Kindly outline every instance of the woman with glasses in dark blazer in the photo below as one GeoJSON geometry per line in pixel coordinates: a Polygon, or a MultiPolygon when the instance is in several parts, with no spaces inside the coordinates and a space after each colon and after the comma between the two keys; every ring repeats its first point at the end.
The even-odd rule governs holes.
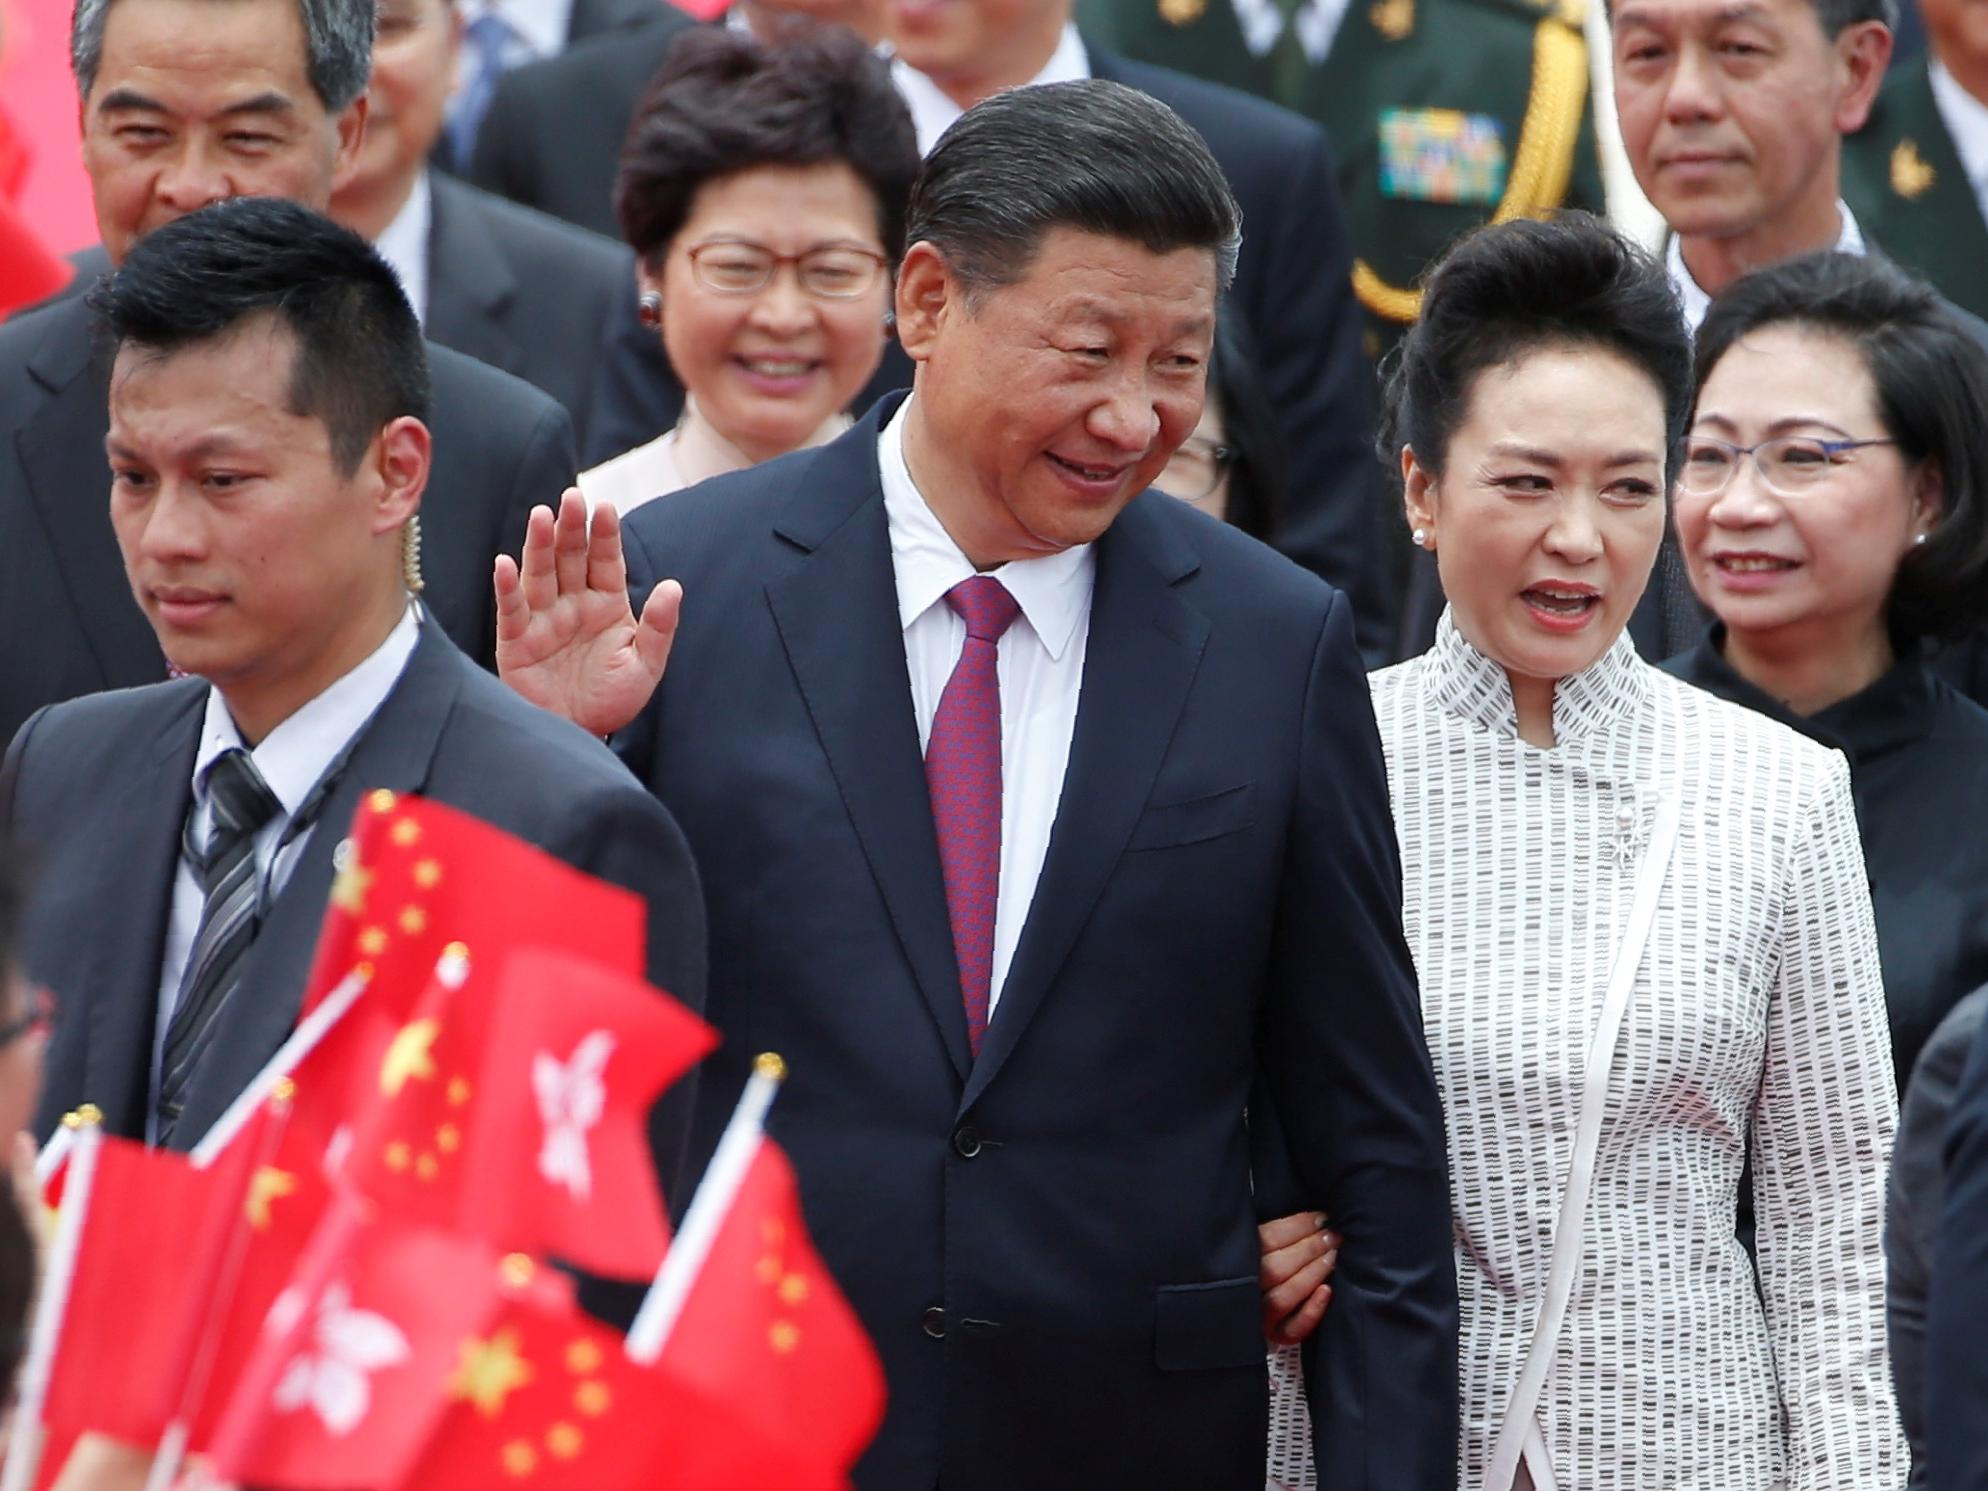
{"type": "Polygon", "coordinates": [[[1988,797],[1988,714],[1928,668],[1927,649],[1988,623],[1988,357],[1929,287],[1883,260],[1823,253],[1744,277],[1715,303],[1697,334],[1695,422],[1675,490],[1674,513],[1692,584],[1717,619],[1698,647],[1665,665],[1681,678],[1787,724],[1848,756],[1871,884],[1897,1078],[1903,1089],[1924,1041],[1959,998],[1988,980],[1988,840],[1979,823],[1988,797]]]}

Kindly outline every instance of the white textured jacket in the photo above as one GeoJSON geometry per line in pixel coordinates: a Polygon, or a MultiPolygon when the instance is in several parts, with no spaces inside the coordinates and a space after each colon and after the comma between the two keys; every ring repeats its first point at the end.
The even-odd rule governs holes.
{"type": "MultiPolygon", "coordinates": [[[[1538,1491],[1892,1491],[1908,1469],[1887,1370],[1880,1229],[1896,1106],[1875,933],[1845,760],[1774,722],[1682,683],[1642,662],[1625,635],[1596,665],[1558,686],[1553,750],[1522,743],[1505,672],[1466,643],[1446,615],[1430,653],[1371,677],[1405,870],[1405,919],[1449,1131],[1462,1326],[1460,1487],[1509,1491],[1520,1451],[1538,1491]],[[1644,881],[1648,934],[1609,1026],[1607,988],[1644,881]],[[1734,1233],[1737,1185],[1752,1146],[1759,1277],[1734,1233]],[[1587,1097],[1586,1196],[1569,1203],[1587,1097]]],[[[1289,1480],[1302,1427],[1286,1381],[1273,1423],[1272,1478],[1289,1480]]]]}

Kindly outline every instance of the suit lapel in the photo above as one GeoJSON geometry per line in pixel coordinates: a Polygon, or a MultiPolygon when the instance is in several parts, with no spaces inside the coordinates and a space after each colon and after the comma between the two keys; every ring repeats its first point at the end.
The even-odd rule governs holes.
{"type": "Polygon", "coordinates": [[[510,267],[478,224],[478,205],[470,191],[443,173],[430,172],[432,215],[428,247],[429,293],[426,335],[429,339],[520,377],[525,352],[509,332],[509,310],[520,289],[510,267]]]}
{"type": "Polygon", "coordinates": [[[876,434],[896,401],[892,399],[823,451],[801,486],[812,495],[786,513],[777,531],[809,553],[795,570],[767,586],[768,599],[793,672],[863,851],[950,1058],[963,1081],[969,1065],[965,1020],[930,806],[910,694],[882,494],[875,458],[876,434]]]}
{"type": "Polygon", "coordinates": [[[167,924],[178,867],[181,834],[191,795],[191,778],[204,712],[205,688],[187,683],[162,722],[153,751],[108,789],[115,795],[104,821],[122,825],[117,851],[100,857],[99,901],[107,910],[84,986],[69,993],[91,999],[81,1095],[102,1110],[107,1131],[129,1137],[143,1136],[167,924]]]}
{"type": "Polygon", "coordinates": [[[1210,623],[1172,589],[1199,565],[1194,552],[1169,539],[1149,504],[1171,500],[1151,493],[1128,506],[1097,546],[1095,583],[1078,715],[1055,823],[1026,924],[962,1102],[962,1111],[978,1098],[1012,1054],[1088,919],[1150,794],[1195,676],[1210,623]]]}
{"type": "Polygon", "coordinates": [[[74,628],[89,648],[101,673],[100,688],[153,683],[165,677],[165,662],[149,625],[131,596],[108,512],[110,477],[103,447],[108,421],[104,372],[93,365],[92,315],[80,299],[51,308],[45,340],[30,360],[28,369],[47,397],[15,431],[17,454],[74,610],[74,628]]]}
{"type": "Polygon", "coordinates": [[[440,737],[461,686],[466,661],[430,617],[405,671],[360,738],[282,890],[272,904],[223,1018],[228,1022],[225,1039],[214,1042],[190,1082],[177,1135],[190,1144],[197,1141],[269,1059],[294,1027],[333,880],[333,853],[347,832],[363,793],[378,788],[410,793],[424,788],[440,737]]]}

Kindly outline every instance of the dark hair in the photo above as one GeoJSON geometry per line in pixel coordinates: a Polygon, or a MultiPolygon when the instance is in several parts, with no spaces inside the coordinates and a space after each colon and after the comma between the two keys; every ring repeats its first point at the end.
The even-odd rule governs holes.
{"type": "Polygon", "coordinates": [[[1677,299],[1664,270],[1654,257],[1594,215],[1570,211],[1548,221],[1518,220],[1479,229],[1460,240],[1427,274],[1421,312],[1387,364],[1383,422],[1378,447],[1384,464],[1397,471],[1401,447],[1412,447],[1422,465],[1440,474],[1479,375],[1546,346],[1592,347],[1614,353],[1649,376],[1665,403],[1666,473],[1675,473],[1690,412],[1691,345],[1677,299]]]}
{"type": "MultiPolygon", "coordinates": [[[[306,65],[312,88],[330,114],[339,115],[366,90],[371,73],[376,21],[376,0],[295,0],[306,37],[306,65]]],[[[72,17],[70,42],[71,66],[81,94],[86,100],[93,89],[101,61],[108,11],[115,0],[77,0],[72,17]]]]}
{"type": "Polygon", "coordinates": [[[290,330],[296,343],[288,397],[292,414],[323,418],[340,473],[349,477],[382,427],[400,416],[428,418],[429,381],[422,333],[393,272],[361,236],[296,203],[276,198],[240,197],[209,206],[148,233],[135,244],[121,268],[91,291],[89,299],[115,344],[166,354],[225,336],[244,322],[264,314],[290,330]]]}
{"type": "Polygon", "coordinates": [[[1156,253],[1205,248],[1216,256],[1219,289],[1226,290],[1233,277],[1241,230],[1241,212],[1205,140],[1163,103],[1123,85],[1095,79],[1025,87],[994,95],[966,112],[946,131],[928,157],[912,194],[907,241],[934,243],[952,271],[971,290],[1009,285],[1025,274],[1046,232],[1061,226],[1135,242],[1156,253]]]}
{"type": "Polygon", "coordinates": [[[1930,462],[1942,479],[1943,509],[1925,544],[1911,549],[1900,562],[1886,611],[1893,642],[1902,647],[1927,637],[1952,641],[1988,621],[1988,437],[1980,423],[1988,404],[1988,353],[1938,292],[1894,265],[1868,257],[1826,252],[1800,257],[1742,277],[1714,301],[1697,335],[1698,389],[1740,338],[1767,325],[1786,324],[1840,338],[1856,349],[1874,385],[1884,431],[1909,463],[1930,462]]]}
{"type": "MultiPolygon", "coordinates": [[[[1895,31],[1898,25],[1899,0],[1811,0],[1819,22],[1825,34],[1833,38],[1852,25],[1877,20],[1895,31]]],[[[1605,9],[1606,16],[1612,23],[1614,8],[1622,0],[1608,0],[1605,9]]]]}
{"type": "Polygon", "coordinates": [[[621,153],[613,201],[624,238],[643,261],[653,267],[688,218],[696,192],[708,182],[757,167],[847,164],[867,186],[875,200],[879,238],[893,264],[902,256],[906,205],[919,164],[915,130],[885,62],[855,35],[839,27],[808,28],[770,47],[721,27],[698,27],[687,30],[672,47],[635,113],[621,153]]]}
{"type": "Polygon", "coordinates": [[[1218,313],[1208,379],[1210,398],[1215,402],[1232,456],[1228,470],[1228,498],[1223,517],[1242,531],[1268,542],[1282,514],[1287,484],[1287,448],[1261,381],[1260,370],[1246,322],[1232,301],[1225,299],[1218,313]]]}

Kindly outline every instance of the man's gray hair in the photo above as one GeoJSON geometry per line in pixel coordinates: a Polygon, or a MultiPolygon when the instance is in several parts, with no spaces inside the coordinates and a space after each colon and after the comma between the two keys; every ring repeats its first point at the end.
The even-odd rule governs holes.
{"type": "MultiPolygon", "coordinates": [[[[365,92],[370,78],[376,19],[376,0],[296,0],[307,38],[307,71],[314,90],[329,113],[338,115],[365,92]]],[[[71,32],[71,63],[81,97],[89,98],[101,62],[107,14],[115,0],[76,0],[71,32]]]]}

